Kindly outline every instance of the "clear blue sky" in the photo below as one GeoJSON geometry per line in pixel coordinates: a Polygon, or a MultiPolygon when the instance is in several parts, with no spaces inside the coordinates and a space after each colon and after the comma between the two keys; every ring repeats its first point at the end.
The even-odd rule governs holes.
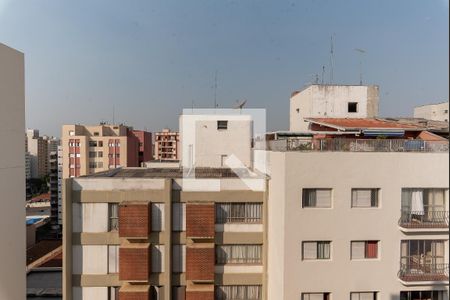
{"type": "Polygon", "coordinates": [[[115,107],[116,120],[153,131],[169,126],[177,129],[179,113],[194,102],[196,107],[213,107],[214,71],[218,71],[217,99],[221,107],[230,107],[239,99],[247,99],[250,108],[267,108],[269,130],[288,129],[289,96],[291,92],[312,81],[315,73],[321,75],[322,64],[328,68],[329,60],[330,36],[335,35],[335,83],[359,83],[359,59],[354,47],[367,50],[364,60],[365,83],[381,85],[381,115],[386,116],[411,115],[414,105],[449,100],[449,11],[448,0],[341,0],[307,0],[297,1],[235,0],[87,1],[42,0],[38,1],[0,0],[0,42],[23,51],[26,56],[26,90],[27,126],[40,129],[43,134],[59,135],[61,125],[65,123],[93,123],[112,120],[112,103],[115,107]]]}

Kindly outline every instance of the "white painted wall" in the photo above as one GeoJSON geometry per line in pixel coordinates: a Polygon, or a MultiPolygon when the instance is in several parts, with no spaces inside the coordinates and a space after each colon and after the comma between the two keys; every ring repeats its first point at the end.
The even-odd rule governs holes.
{"type": "MultiPolygon", "coordinates": [[[[400,241],[410,239],[448,239],[448,233],[426,233],[410,234],[402,232],[398,226],[401,207],[401,189],[407,187],[438,188],[448,188],[449,176],[449,154],[427,153],[362,153],[340,152],[329,153],[293,152],[270,152],[271,180],[269,184],[269,214],[268,245],[269,299],[300,299],[301,292],[332,292],[332,299],[348,299],[351,291],[379,291],[379,299],[399,300],[400,291],[415,289],[431,289],[431,285],[413,288],[404,286],[397,277],[400,263],[400,241]],[[328,187],[333,189],[333,209],[303,209],[301,203],[302,188],[328,187]],[[380,188],[382,193],[381,207],[372,209],[359,209],[351,208],[351,188],[380,188]],[[301,241],[316,241],[318,240],[332,240],[332,249],[331,260],[323,261],[302,261],[301,241]],[[374,260],[350,261],[350,244],[351,240],[380,240],[380,258],[374,260]],[[275,293],[281,290],[285,293],[279,297],[275,293]]],[[[448,289],[447,285],[433,288],[448,289]]],[[[448,247],[446,250],[448,262],[448,247]]]]}
{"type": "Polygon", "coordinates": [[[25,209],[24,205],[25,197],[25,101],[24,78],[24,54],[0,43],[0,136],[1,144],[0,167],[0,196],[2,207],[0,211],[0,235],[1,239],[0,254],[0,299],[17,300],[22,300],[26,298],[25,253],[26,242],[25,219],[25,209]]]}
{"type": "Polygon", "coordinates": [[[360,86],[338,85],[311,85],[293,96],[290,100],[290,131],[308,131],[308,124],[303,119],[310,117],[324,118],[328,117],[333,118],[370,118],[378,116],[378,86],[360,86]],[[348,102],[358,102],[358,113],[348,113],[348,102]]]}
{"type": "Polygon", "coordinates": [[[73,265],[73,274],[108,274],[108,245],[74,245],[73,248],[72,267],[73,265]]]}
{"type": "Polygon", "coordinates": [[[417,118],[423,118],[429,120],[443,121],[448,122],[449,120],[449,103],[448,101],[443,103],[434,104],[419,106],[414,108],[414,117],[417,118]]]}
{"type": "Polygon", "coordinates": [[[108,288],[104,287],[74,287],[73,290],[73,300],[108,300],[108,288]]]}
{"type": "Polygon", "coordinates": [[[73,217],[73,232],[108,232],[108,227],[109,223],[108,216],[108,203],[72,203],[73,211],[72,210],[73,217]]]}
{"type": "Polygon", "coordinates": [[[251,142],[253,135],[253,122],[250,115],[184,115],[180,116],[180,133],[182,160],[182,165],[186,167],[193,165],[196,167],[228,167],[222,164],[222,155],[235,156],[241,161],[244,166],[248,167],[252,167],[251,142]],[[217,130],[217,121],[220,120],[228,121],[228,128],[223,130],[217,130]]]}

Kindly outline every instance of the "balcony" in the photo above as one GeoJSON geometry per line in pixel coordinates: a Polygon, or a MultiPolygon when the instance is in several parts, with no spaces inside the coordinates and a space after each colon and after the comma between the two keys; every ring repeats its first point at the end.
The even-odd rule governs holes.
{"type": "Polygon", "coordinates": [[[412,261],[407,264],[401,264],[398,274],[399,279],[406,285],[416,284],[419,282],[432,282],[438,284],[442,282],[448,285],[449,277],[449,264],[447,263],[438,264],[434,263],[421,263],[412,261]]]}
{"type": "Polygon", "coordinates": [[[283,139],[263,141],[255,141],[255,149],[259,150],[278,151],[304,151],[333,152],[404,152],[449,153],[449,141],[432,141],[401,139],[365,139],[343,138],[325,138],[321,139],[301,138],[290,138],[288,139],[283,139]]]}
{"type": "Polygon", "coordinates": [[[449,224],[449,211],[401,211],[401,216],[398,222],[399,226],[406,229],[439,229],[448,230],[449,224]]]}

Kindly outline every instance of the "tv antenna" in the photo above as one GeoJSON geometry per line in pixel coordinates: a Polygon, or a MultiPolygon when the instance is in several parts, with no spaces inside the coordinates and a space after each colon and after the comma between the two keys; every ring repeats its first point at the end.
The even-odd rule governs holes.
{"type": "Polygon", "coordinates": [[[218,71],[216,70],[214,74],[214,88],[213,86],[214,90],[214,110],[218,107],[217,100],[217,88],[218,84],[217,83],[218,71]]]}
{"type": "Polygon", "coordinates": [[[325,66],[322,66],[322,74],[321,83],[323,86],[324,82],[325,70],[325,66]]]}
{"type": "Polygon", "coordinates": [[[360,81],[360,85],[363,85],[363,78],[362,67],[362,63],[363,55],[367,52],[363,49],[359,48],[355,48],[354,50],[359,53],[359,73],[360,81]]]}
{"type": "Polygon", "coordinates": [[[235,109],[239,109],[240,111],[241,114],[242,112],[242,110],[245,105],[247,102],[247,100],[236,100],[236,104],[232,107],[235,109]]]}
{"type": "Polygon", "coordinates": [[[115,106],[113,103],[112,110],[112,124],[115,125],[115,106]]]}
{"type": "Polygon", "coordinates": [[[332,84],[334,80],[334,34],[332,34],[330,40],[330,84],[332,84]]]}

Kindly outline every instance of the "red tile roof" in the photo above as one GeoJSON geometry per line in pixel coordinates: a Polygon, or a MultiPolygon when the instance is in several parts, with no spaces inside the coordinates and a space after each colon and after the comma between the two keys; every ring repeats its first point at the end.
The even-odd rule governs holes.
{"type": "Polygon", "coordinates": [[[34,197],[29,201],[33,202],[48,201],[50,201],[50,194],[48,193],[43,193],[45,194],[41,194],[34,197]]]}
{"type": "Polygon", "coordinates": [[[430,132],[426,131],[422,131],[417,137],[419,139],[426,141],[439,141],[448,142],[448,140],[440,136],[430,132]]]}
{"type": "Polygon", "coordinates": [[[400,124],[399,122],[388,121],[379,119],[359,118],[307,118],[308,121],[321,125],[335,128],[350,129],[393,129],[416,130],[421,130],[418,126],[404,124],[400,124]]]}

